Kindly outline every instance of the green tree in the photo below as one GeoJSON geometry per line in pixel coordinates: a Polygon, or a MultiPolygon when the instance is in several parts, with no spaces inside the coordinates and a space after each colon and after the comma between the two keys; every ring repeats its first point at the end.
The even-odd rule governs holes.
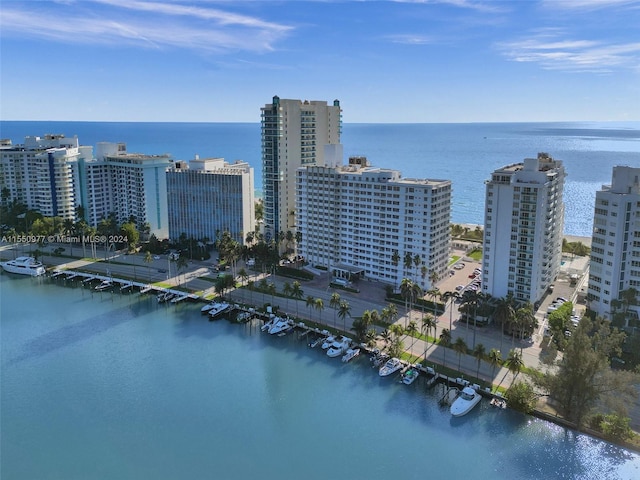
{"type": "Polygon", "coordinates": [[[612,356],[619,355],[621,345],[624,340],[624,334],[610,327],[609,323],[600,319],[592,320],[585,316],[581,320],[569,339],[561,360],[557,361],[557,369],[536,377],[537,384],[545,389],[559,405],[561,412],[567,420],[574,422],[579,428],[598,404],[616,401],[620,411],[638,395],[633,386],[639,382],[638,375],[627,371],[611,370],[609,360],[612,356]]]}
{"type": "Polygon", "coordinates": [[[415,337],[419,332],[416,321],[412,320],[408,323],[405,333],[408,335],[406,336],[411,336],[411,343],[409,347],[409,348],[410,353],[415,342],[415,337]]]}
{"type": "Polygon", "coordinates": [[[630,426],[630,418],[624,416],[616,413],[612,413],[603,417],[603,418],[599,425],[600,429],[607,438],[612,441],[626,441],[634,437],[634,433],[630,426]]]}
{"type": "Polygon", "coordinates": [[[336,318],[337,310],[340,305],[341,300],[340,295],[336,292],[334,292],[331,296],[329,304],[330,306],[334,311],[334,328],[337,328],[336,322],[336,318]]]}
{"type": "MultiPolygon", "coordinates": [[[[346,318],[347,316],[351,316],[350,311],[351,313],[351,308],[348,302],[344,300],[340,302],[338,312],[338,316],[343,322],[343,331],[346,331],[346,318]]],[[[366,326],[365,330],[367,330],[370,325],[364,325],[366,326]]]]}
{"type": "Polygon", "coordinates": [[[441,332],[439,339],[439,345],[443,347],[443,366],[446,366],[446,352],[451,343],[451,334],[450,330],[444,328],[441,332]]]}
{"type": "Polygon", "coordinates": [[[522,353],[514,349],[511,349],[506,360],[505,361],[505,365],[513,376],[512,385],[518,375],[524,366],[524,363],[522,357],[522,353]]]}
{"type": "Polygon", "coordinates": [[[315,299],[313,296],[309,295],[306,298],[306,307],[309,308],[310,316],[311,319],[311,309],[314,308],[315,299]]]}
{"type": "Polygon", "coordinates": [[[485,346],[481,343],[477,343],[473,350],[473,356],[476,358],[477,362],[477,367],[476,378],[479,378],[479,371],[481,363],[485,358],[486,356],[486,350],[485,346]]]}
{"type": "Polygon", "coordinates": [[[150,251],[148,250],[146,250],[143,261],[147,266],[147,271],[149,276],[149,271],[150,263],[152,263],[153,259],[153,257],[150,251]]]}
{"type": "Polygon", "coordinates": [[[453,344],[452,349],[457,353],[459,358],[458,371],[460,371],[461,365],[461,358],[462,354],[466,354],[468,348],[466,343],[462,337],[458,337],[453,344]]]}
{"type": "Polygon", "coordinates": [[[126,243],[128,251],[131,252],[136,250],[136,246],[139,242],[140,234],[137,229],[134,223],[126,222],[121,225],[120,230],[121,235],[126,239],[126,243]]]}
{"type": "Polygon", "coordinates": [[[319,313],[319,321],[321,324],[322,320],[322,312],[324,309],[324,301],[320,298],[316,298],[314,302],[314,307],[319,313]]]}
{"type": "Polygon", "coordinates": [[[528,414],[533,411],[537,403],[538,396],[535,392],[532,385],[526,382],[518,382],[511,385],[505,395],[507,401],[510,407],[518,411],[528,414]]]}
{"type": "Polygon", "coordinates": [[[298,301],[302,299],[304,294],[299,281],[294,281],[292,284],[291,292],[291,296],[295,299],[296,299],[296,316],[298,316],[298,301]]]}
{"type": "Polygon", "coordinates": [[[492,379],[495,378],[495,370],[502,362],[501,351],[494,348],[492,349],[491,349],[488,355],[488,361],[492,369],[492,379]]]}

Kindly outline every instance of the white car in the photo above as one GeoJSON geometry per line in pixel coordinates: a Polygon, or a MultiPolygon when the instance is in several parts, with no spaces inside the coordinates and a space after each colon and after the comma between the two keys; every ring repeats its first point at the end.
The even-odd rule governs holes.
{"type": "Polygon", "coordinates": [[[153,258],[155,260],[160,260],[161,257],[158,255],[154,255],[153,258]]]}

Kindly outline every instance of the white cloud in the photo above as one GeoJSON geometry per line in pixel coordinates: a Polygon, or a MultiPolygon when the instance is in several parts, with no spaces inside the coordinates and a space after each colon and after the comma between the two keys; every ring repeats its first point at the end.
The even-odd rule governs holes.
{"type": "Polygon", "coordinates": [[[130,45],[146,48],[178,48],[209,52],[219,52],[245,50],[258,52],[273,50],[277,41],[285,37],[292,27],[262,20],[258,18],[215,9],[183,5],[174,3],[107,0],[97,0],[93,2],[48,4],[46,8],[34,8],[34,3],[27,6],[23,4],[5,4],[0,19],[0,29],[3,35],[46,39],[65,43],[130,45]]]}
{"type": "Polygon", "coordinates": [[[636,8],[640,7],[640,2],[637,0],[566,0],[562,1],[556,0],[543,0],[542,5],[544,8],[559,10],[559,9],[568,10],[593,10],[607,8],[617,8],[630,6],[636,8]]]}
{"type": "Polygon", "coordinates": [[[498,48],[507,59],[518,62],[531,62],[538,63],[543,69],[606,73],[620,69],[635,69],[640,62],[640,42],[622,43],[607,43],[602,41],[584,40],[559,39],[560,30],[548,30],[537,33],[530,38],[498,44],[498,48]]]}
{"type": "Polygon", "coordinates": [[[436,42],[432,37],[418,34],[397,34],[393,35],[389,35],[385,37],[395,43],[414,45],[424,45],[436,43],[436,42]]]}

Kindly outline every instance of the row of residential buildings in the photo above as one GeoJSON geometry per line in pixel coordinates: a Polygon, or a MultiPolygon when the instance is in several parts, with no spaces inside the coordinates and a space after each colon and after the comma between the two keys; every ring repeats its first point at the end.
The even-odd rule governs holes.
{"type": "MultiPolygon", "coordinates": [[[[450,228],[452,189],[451,180],[403,178],[399,170],[373,167],[365,157],[344,158],[341,142],[341,108],[338,99],[332,103],[274,98],[261,109],[262,165],[264,221],[259,227],[268,241],[287,231],[297,235],[296,253],[304,256],[312,265],[329,269],[338,277],[360,277],[397,286],[407,277],[426,290],[447,273],[451,247],[450,228]]],[[[79,145],[78,139],[55,135],[41,137],[27,137],[21,146],[4,140],[0,146],[0,187],[4,198],[20,201],[46,215],[75,219],[77,205],[82,205],[88,224],[94,225],[113,212],[120,223],[132,217],[160,238],[176,239],[182,235],[197,239],[214,239],[218,231],[228,231],[241,243],[248,232],[255,230],[253,168],[241,161],[230,164],[219,158],[174,162],[170,157],[129,153],[122,143],[99,143],[95,149],[79,145]]],[[[562,162],[543,153],[492,172],[486,185],[482,280],[482,291],[497,298],[512,294],[517,301],[538,303],[558,276],[560,267],[564,212],[563,190],[566,173],[562,162]]],[[[640,287],[640,167],[614,167],[612,183],[596,193],[588,295],[591,309],[608,318],[621,291],[640,287]]]]}

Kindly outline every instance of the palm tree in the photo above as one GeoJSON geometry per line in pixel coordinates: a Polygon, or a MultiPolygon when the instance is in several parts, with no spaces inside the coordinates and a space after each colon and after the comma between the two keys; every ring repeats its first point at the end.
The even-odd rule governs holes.
{"type": "Polygon", "coordinates": [[[389,312],[389,320],[392,324],[393,323],[397,317],[398,313],[398,310],[396,305],[392,303],[389,303],[387,307],[389,312]]]}
{"type": "Polygon", "coordinates": [[[451,343],[451,334],[450,330],[446,329],[443,329],[440,335],[439,340],[439,345],[443,346],[443,366],[446,366],[446,352],[451,343]]]}
{"type": "Polygon", "coordinates": [[[301,288],[300,282],[298,281],[294,281],[292,285],[291,291],[291,295],[295,300],[296,298],[296,317],[298,317],[298,300],[302,299],[303,295],[303,291],[301,288]]]}
{"type": "Polygon", "coordinates": [[[322,299],[320,298],[316,298],[314,303],[314,307],[319,313],[319,321],[321,324],[321,320],[322,312],[324,309],[324,303],[322,299]]]}
{"type": "Polygon", "coordinates": [[[492,349],[491,349],[488,355],[488,359],[490,366],[491,364],[492,372],[492,379],[495,378],[495,371],[496,367],[502,363],[501,351],[494,348],[492,349]]]}
{"type": "Polygon", "coordinates": [[[510,324],[515,316],[514,303],[513,295],[510,293],[505,297],[503,297],[498,300],[494,314],[494,317],[496,321],[500,322],[501,326],[501,342],[500,346],[502,350],[504,331],[505,325],[510,324]]]}
{"type": "Polygon", "coordinates": [[[416,269],[416,276],[417,278],[418,268],[422,263],[422,259],[420,255],[419,254],[415,254],[413,258],[413,263],[416,269]]]}
{"type": "Polygon", "coordinates": [[[422,326],[424,329],[426,333],[427,338],[427,342],[426,342],[428,345],[428,338],[430,334],[431,329],[435,330],[434,331],[434,343],[435,341],[435,337],[437,325],[437,323],[433,317],[432,315],[428,314],[422,319],[422,326]]]}
{"type": "Polygon", "coordinates": [[[461,363],[461,357],[463,353],[466,354],[468,348],[466,343],[462,337],[458,337],[454,343],[452,347],[454,351],[458,354],[459,360],[458,371],[460,371],[461,363]]]}
{"type": "Polygon", "coordinates": [[[435,302],[437,298],[442,296],[438,288],[430,288],[426,293],[426,294],[431,300],[433,307],[433,313],[434,317],[437,317],[436,307],[436,303],[435,302]]]}
{"type": "Polygon", "coordinates": [[[412,348],[415,341],[415,336],[418,332],[417,323],[413,320],[411,320],[408,324],[408,325],[405,331],[406,335],[412,337],[411,346],[410,344],[409,348],[410,353],[412,348]]]}
{"type": "Polygon", "coordinates": [[[514,375],[511,384],[515,381],[515,379],[518,375],[524,366],[524,363],[522,359],[522,353],[512,348],[509,353],[508,357],[505,362],[505,366],[507,366],[508,370],[514,375]]]}
{"type": "Polygon", "coordinates": [[[450,306],[449,304],[450,312],[450,323],[449,328],[451,331],[452,327],[453,304],[455,301],[461,297],[457,291],[448,291],[443,293],[442,292],[441,298],[445,303],[446,304],[450,299],[450,306]]]}
{"type": "MultiPolygon", "coordinates": [[[[179,272],[187,268],[189,264],[188,258],[184,255],[180,255],[176,261],[177,271],[179,277],[179,272]]],[[[183,278],[184,280],[184,275],[183,278]]]]}
{"type": "Polygon", "coordinates": [[[412,294],[411,290],[412,290],[413,283],[409,278],[404,278],[401,282],[400,288],[400,292],[405,301],[405,309],[408,314],[409,311],[408,305],[409,301],[412,294]]]}
{"type": "Polygon", "coordinates": [[[241,268],[238,274],[240,276],[243,286],[244,284],[248,278],[248,274],[245,268],[241,268]]]}
{"type": "Polygon", "coordinates": [[[343,323],[343,330],[346,331],[346,318],[347,316],[351,316],[350,314],[351,308],[348,302],[343,300],[344,301],[341,301],[339,305],[338,316],[342,319],[343,323]]]}
{"type": "Polygon", "coordinates": [[[150,251],[148,250],[146,250],[144,258],[144,261],[147,265],[147,269],[148,275],[149,277],[149,264],[153,261],[153,257],[150,251]]]}
{"type": "Polygon", "coordinates": [[[404,264],[405,272],[409,272],[412,266],[413,262],[413,257],[411,252],[406,252],[404,258],[404,264]]]}
{"type": "Polygon", "coordinates": [[[336,292],[334,292],[331,296],[329,304],[332,309],[333,307],[334,313],[334,328],[337,328],[336,323],[336,315],[337,309],[340,305],[340,301],[341,301],[340,295],[336,292]]]}
{"type": "Polygon", "coordinates": [[[478,343],[475,347],[473,351],[473,355],[477,360],[477,367],[476,378],[479,378],[479,370],[481,363],[484,359],[486,355],[486,350],[485,346],[481,343],[478,343]]]}
{"type": "Polygon", "coordinates": [[[392,333],[389,329],[385,329],[381,334],[381,337],[382,339],[385,343],[385,345],[388,345],[390,342],[392,338],[392,333]]]}
{"type": "Polygon", "coordinates": [[[255,281],[253,280],[249,280],[247,283],[247,288],[249,289],[250,293],[250,302],[253,303],[252,300],[252,293],[254,289],[255,285],[255,281]]]}
{"type": "Polygon", "coordinates": [[[313,308],[314,307],[315,299],[313,296],[308,295],[306,298],[306,305],[309,309],[310,313],[310,319],[311,317],[311,308],[313,308]]]}
{"type": "Polygon", "coordinates": [[[474,333],[473,340],[473,348],[475,347],[476,329],[476,318],[477,308],[483,298],[483,294],[472,290],[466,290],[462,296],[462,304],[465,309],[465,313],[467,317],[467,333],[469,325],[468,316],[472,306],[473,308],[474,333]]]}
{"type": "Polygon", "coordinates": [[[292,288],[290,283],[285,281],[283,285],[283,295],[287,298],[286,303],[286,307],[288,311],[288,299],[291,295],[291,290],[292,288]]]}

